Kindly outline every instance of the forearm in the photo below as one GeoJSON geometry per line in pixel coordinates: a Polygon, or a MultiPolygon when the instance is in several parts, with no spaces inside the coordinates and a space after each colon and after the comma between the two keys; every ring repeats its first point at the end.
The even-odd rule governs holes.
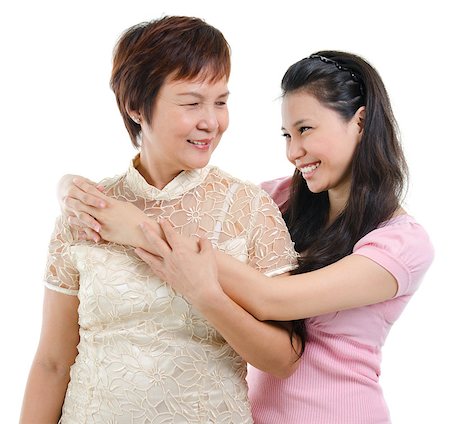
{"type": "Polygon", "coordinates": [[[60,417],[65,395],[70,377],[69,376],[70,367],[55,367],[49,366],[36,359],[35,360],[31,369],[27,384],[23,401],[20,423],[22,424],[41,423],[56,424],[60,417]]]}
{"type": "Polygon", "coordinates": [[[249,363],[262,370],[280,378],[286,378],[294,372],[299,363],[297,354],[301,349],[300,343],[294,338],[294,350],[287,330],[271,323],[259,321],[223,293],[223,295],[217,295],[211,298],[201,306],[195,305],[216,330],[221,334],[234,350],[238,353],[249,363]]]}
{"type": "Polygon", "coordinates": [[[70,367],[74,363],[78,352],[77,347],[79,341],[78,310],[79,302],[77,296],[69,296],[46,288],[45,291],[41,335],[38,347],[30,372],[24,397],[21,418],[21,424],[35,423],[56,424],[59,419],[69,379],[70,367]]]}
{"type": "Polygon", "coordinates": [[[278,277],[270,278],[224,254],[218,252],[216,255],[218,266],[220,284],[227,295],[257,318],[261,320],[273,320],[286,321],[312,317],[320,315],[382,302],[392,298],[395,294],[397,289],[397,282],[392,274],[372,260],[358,255],[350,255],[332,264],[318,270],[298,275],[286,275],[278,277]]]}
{"type": "Polygon", "coordinates": [[[270,288],[268,283],[271,279],[255,269],[220,251],[215,251],[218,268],[220,284],[225,293],[239,305],[258,319],[263,320],[267,306],[267,299],[270,299],[270,288]]]}

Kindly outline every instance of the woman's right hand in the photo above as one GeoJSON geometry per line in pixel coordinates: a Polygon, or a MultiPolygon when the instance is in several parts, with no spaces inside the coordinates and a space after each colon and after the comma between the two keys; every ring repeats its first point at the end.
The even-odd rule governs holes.
{"type": "Polygon", "coordinates": [[[106,207],[110,199],[101,192],[105,189],[86,178],[80,176],[67,174],[62,177],[58,184],[57,191],[57,195],[61,210],[66,215],[71,226],[78,230],[79,237],[99,242],[101,239],[100,233],[101,225],[93,215],[89,213],[92,207],[101,209],[106,207]]]}
{"type": "Polygon", "coordinates": [[[210,304],[211,296],[224,294],[219,284],[216,260],[213,248],[209,240],[202,238],[198,241],[196,238],[183,236],[175,231],[169,221],[161,220],[158,228],[152,227],[147,220],[139,225],[146,240],[135,251],[140,258],[149,265],[153,272],[162,280],[166,282],[176,291],[201,310],[202,306],[210,304]]]}

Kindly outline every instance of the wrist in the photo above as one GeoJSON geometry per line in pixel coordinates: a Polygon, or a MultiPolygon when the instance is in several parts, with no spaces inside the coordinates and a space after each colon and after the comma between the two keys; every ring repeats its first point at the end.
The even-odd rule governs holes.
{"type": "Polygon", "coordinates": [[[205,315],[208,315],[208,311],[218,310],[224,303],[229,298],[222,289],[218,281],[210,282],[208,289],[202,289],[192,301],[191,303],[195,305],[198,310],[205,315]]]}

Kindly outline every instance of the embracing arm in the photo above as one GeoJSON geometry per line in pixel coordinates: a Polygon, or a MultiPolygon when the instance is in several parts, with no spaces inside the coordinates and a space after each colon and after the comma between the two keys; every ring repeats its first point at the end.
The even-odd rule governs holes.
{"type": "Polygon", "coordinates": [[[262,322],[256,319],[229,297],[225,294],[212,297],[200,307],[196,305],[200,311],[211,324],[244,359],[255,367],[280,378],[290,377],[300,363],[298,354],[301,350],[301,342],[294,337],[292,347],[288,331],[289,326],[283,327],[278,323],[262,322]]]}
{"type": "Polygon", "coordinates": [[[264,320],[289,320],[300,319],[381,302],[392,298],[397,293],[397,282],[393,275],[380,265],[366,257],[354,254],[346,257],[333,264],[318,270],[303,274],[276,277],[272,279],[218,251],[216,255],[219,272],[219,281],[224,291],[235,301],[259,319],[264,320]]]}
{"type": "MultiPolygon", "coordinates": [[[[316,271],[298,275],[270,278],[250,267],[223,253],[215,252],[218,266],[219,280],[224,292],[236,303],[260,320],[269,320],[286,321],[314,316],[376,303],[392,298],[397,290],[397,283],[394,277],[384,268],[366,257],[352,254],[333,264],[316,271]]],[[[85,180],[78,183],[78,188],[88,197],[83,201],[90,202],[103,199],[107,205],[104,209],[86,205],[76,199],[70,200],[72,208],[79,209],[105,223],[102,227],[102,236],[108,240],[121,242],[145,249],[160,257],[162,252],[155,248],[155,240],[163,238],[158,225],[135,206],[106,197],[91,184],[85,180]],[[143,237],[138,225],[145,220],[147,227],[147,237],[143,237]]],[[[207,263],[214,262],[214,258],[193,268],[194,259],[198,252],[193,240],[184,239],[184,247],[190,246],[191,250],[185,258],[179,260],[178,271],[191,268],[195,273],[207,263]]],[[[172,279],[165,278],[176,290],[186,296],[187,287],[177,287],[176,281],[181,279],[174,269],[172,279]]],[[[191,286],[199,289],[214,283],[204,279],[205,284],[200,285],[198,279],[191,286]]],[[[81,194],[74,193],[75,198],[81,194]]],[[[180,239],[177,246],[182,244],[180,239]]]]}
{"type": "Polygon", "coordinates": [[[297,352],[301,352],[301,341],[294,337],[292,347],[287,324],[261,322],[250,314],[225,294],[218,283],[213,248],[208,240],[201,239],[198,244],[197,253],[191,257],[192,247],[192,242],[174,232],[165,220],[162,224],[168,243],[175,249],[169,248],[165,241],[156,237],[150,228],[145,223],[142,228],[148,240],[144,248],[155,251],[154,242],[165,244],[157,257],[140,248],[136,250],[137,254],[148,263],[154,272],[162,279],[167,282],[193,304],[228,342],[247,362],[260,369],[281,378],[289,377],[296,369],[299,363],[297,352]],[[186,255],[189,255],[189,267],[179,269],[179,263],[186,261],[186,255]],[[195,282],[202,282],[198,286],[195,282]]]}
{"type": "Polygon", "coordinates": [[[57,423],[60,417],[65,395],[70,377],[69,372],[77,354],[77,345],[79,341],[78,309],[78,298],[53,291],[45,288],[44,306],[41,333],[38,347],[29,375],[23,401],[20,424],[39,423],[57,423]]]}

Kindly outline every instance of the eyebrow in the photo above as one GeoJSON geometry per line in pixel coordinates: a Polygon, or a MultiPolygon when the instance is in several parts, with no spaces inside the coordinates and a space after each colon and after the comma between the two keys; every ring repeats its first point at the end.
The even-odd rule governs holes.
{"type": "MultiPolygon", "coordinates": [[[[293,127],[296,127],[304,123],[307,119],[301,119],[297,121],[293,124],[293,127]]],[[[283,130],[287,130],[283,127],[281,127],[282,132],[283,130]]]]}
{"type": "MultiPolygon", "coordinates": [[[[203,95],[196,92],[183,92],[181,93],[177,93],[178,96],[192,96],[201,99],[205,98],[204,97],[203,95]]],[[[227,96],[231,93],[228,91],[218,96],[218,98],[228,97],[227,96]]]]}

